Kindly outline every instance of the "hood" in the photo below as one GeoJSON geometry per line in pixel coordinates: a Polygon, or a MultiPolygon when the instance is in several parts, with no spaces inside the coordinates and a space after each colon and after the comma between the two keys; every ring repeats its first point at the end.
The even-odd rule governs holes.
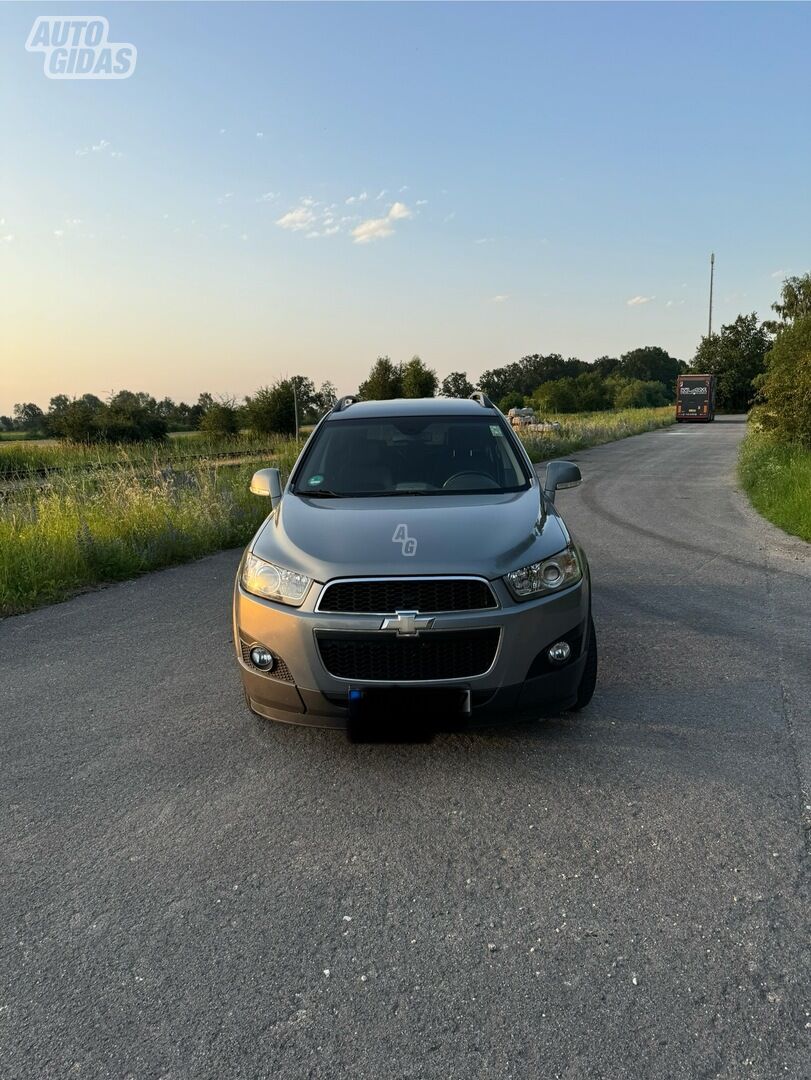
{"type": "Polygon", "coordinates": [[[251,550],[259,557],[303,573],[320,582],[347,576],[385,576],[451,574],[473,574],[493,579],[519,567],[561,551],[569,539],[556,513],[542,514],[538,489],[534,486],[523,492],[499,495],[315,499],[286,492],[275,512],[269,517],[255,539],[251,550]]]}

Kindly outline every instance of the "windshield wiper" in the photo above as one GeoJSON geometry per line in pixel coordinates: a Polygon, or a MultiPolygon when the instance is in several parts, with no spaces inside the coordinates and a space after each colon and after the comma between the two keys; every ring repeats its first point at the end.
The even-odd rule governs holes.
{"type": "Polygon", "coordinates": [[[304,497],[343,498],[348,497],[346,494],[336,492],[330,489],[322,488],[317,488],[313,489],[295,489],[295,494],[304,497]]]}

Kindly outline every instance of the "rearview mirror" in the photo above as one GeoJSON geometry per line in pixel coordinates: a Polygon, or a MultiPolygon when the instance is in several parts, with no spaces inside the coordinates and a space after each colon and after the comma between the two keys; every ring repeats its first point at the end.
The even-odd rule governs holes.
{"type": "Polygon", "coordinates": [[[267,468],[256,471],[253,475],[250,485],[250,493],[257,495],[270,498],[272,507],[276,507],[282,496],[281,475],[278,468],[267,468]]]}
{"type": "Polygon", "coordinates": [[[579,467],[573,462],[562,460],[554,460],[548,463],[543,487],[544,495],[549,501],[554,502],[556,490],[575,487],[580,483],[582,479],[579,467]]]}

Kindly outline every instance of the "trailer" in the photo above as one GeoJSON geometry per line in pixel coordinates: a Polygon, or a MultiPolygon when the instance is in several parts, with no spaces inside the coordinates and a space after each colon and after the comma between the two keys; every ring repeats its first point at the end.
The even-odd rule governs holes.
{"type": "Polygon", "coordinates": [[[676,395],[676,422],[710,422],[715,419],[716,399],[716,376],[712,374],[691,374],[677,376],[676,395]]]}

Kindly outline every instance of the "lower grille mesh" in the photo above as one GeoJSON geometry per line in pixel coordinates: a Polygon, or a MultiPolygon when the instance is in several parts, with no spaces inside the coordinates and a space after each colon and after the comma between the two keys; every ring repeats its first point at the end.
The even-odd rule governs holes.
{"type": "Polygon", "coordinates": [[[339,678],[389,682],[412,681],[433,681],[457,678],[467,678],[482,674],[490,668],[494,660],[499,640],[498,627],[463,631],[434,631],[412,638],[383,633],[367,634],[356,632],[318,632],[316,636],[321,659],[329,673],[339,678]]]}
{"type": "Polygon", "coordinates": [[[243,662],[253,671],[260,673],[268,677],[287,682],[293,682],[293,678],[291,673],[285,662],[274,652],[275,662],[273,669],[269,671],[258,668],[252,663],[250,656],[251,645],[241,640],[241,650],[243,662]]]}

